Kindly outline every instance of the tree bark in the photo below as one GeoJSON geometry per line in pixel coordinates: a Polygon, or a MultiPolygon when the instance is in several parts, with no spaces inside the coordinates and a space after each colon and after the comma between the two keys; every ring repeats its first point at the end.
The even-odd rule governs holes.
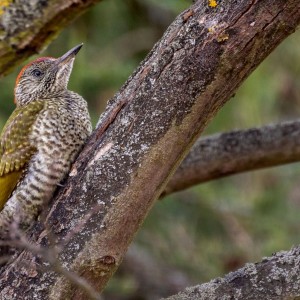
{"type": "Polygon", "coordinates": [[[0,2],[0,78],[22,62],[27,58],[42,51],[60,32],[64,28],[77,17],[87,10],[87,9],[101,0],[43,0],[39,1],[31,0],[18,0],[14,1],[9,0],[0,2]]]}
{"type": "Polygon", "coordinates": [[[238,130],[226,133],[223,133],[201,138],[196,142],[187,156],[178,168],[173,176],[168,183],[166,188],[162,196],[178,191],[182,190],[200,183],[242,172],[284,164],[299,161],[300,159],[300,121],[296,120],[291,122],[285,122],[278,124],[265,126],[258,128],[253,128],[246,130],[238,130]]]}
{"type": "MultiPolygon", "coordinates": [[[[64,247],[59,255],[59,259],[64,267],[73,271],[89,281],[98,291],[102,290],[120,263],[130,243],[149,210],[164,189],[169,179],[207,123],[231,96],[243,81],[276,46],[296,28],[300,21],[300,5],[298,0],[284,0],[244,1],[228,0],[213,6],[211,2],[199,1],[177,17],[141,65],[111,101],[98,126],[74,165],[67,181],[52,203],[47,216],[47,226],[64,247]]],[[[5,299],[87,299],[82,291],[71,285],[67,279],[52,271],[40,271],[40,266],[49,267],[49,265],[29,252],[24,251],[16,256],[14,260],[2,270],[0,296],[5,299]],[[27,261],[26,268],[22,267],[27,261]]],[[[41,223],[36,223],[28,233],[34,242],[48,248],[51,240],[41,223]]]]}
{"type": "Polygon", "coordinates": [[[259,299],[270,300],[299,299],[300,293],[300,288],[299,284],[300,280],[300,248],[297,247],[289,251],[276,253],[272,257],[264,258],[260,263],[249,263],[242,268],[234,272],[228,274],[222,278],[217,278],[207,283],[188,288],[184,291],[164,299],[167,300],[213,300],[238,299],[249,300],[259,299]]]}

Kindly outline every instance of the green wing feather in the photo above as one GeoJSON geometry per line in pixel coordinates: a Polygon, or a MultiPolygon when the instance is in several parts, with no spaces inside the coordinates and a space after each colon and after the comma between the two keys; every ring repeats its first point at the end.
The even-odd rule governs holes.
{"type": "Polygon", "coordinates": [[[0,211],[2,209],[18,182],[27,163],[36,151],[36,148],[29,144],[29,135],[32,129],[32,127],[39,113],[44,107],[44,101],[34,101],[25,106],[16,108],[6,123],[2,131],[0,138],[0,211]]]}

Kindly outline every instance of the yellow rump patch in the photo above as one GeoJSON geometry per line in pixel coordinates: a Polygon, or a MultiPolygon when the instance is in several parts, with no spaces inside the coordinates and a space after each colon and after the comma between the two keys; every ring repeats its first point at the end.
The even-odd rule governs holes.
{"type": "Polygon", "coordinates": [[[0,177],[0,211],[2,210],[9,197],[16,186],[22,174],[22,171],[15,171],[13,172],[12,172],[0,177]]]}

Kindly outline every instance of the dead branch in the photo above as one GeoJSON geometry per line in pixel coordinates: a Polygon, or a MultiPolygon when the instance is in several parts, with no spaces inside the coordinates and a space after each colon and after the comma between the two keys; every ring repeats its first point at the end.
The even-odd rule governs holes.
{"type": "Polygon", "coordinates": [[[169,182],[162,196],[190,187],[197,184],[238,173],[299,161],[300,159],[300,121],[296,120],[291,122],[285,122],[278,124],[265,126],[260,128],[253,128],[246,130],[238,130],[234,131],[201,138],[196,142],[187,156],[176,171],[174,175],[169,182]]]}
{"type": "Polygon", "coordinates": [[[86,11],[87,9],[101,0],[58,0],[39,1],[23,0],[21,1],[1,1],[0,6],[0,77],[6,74],[27,58],[34,54],[40,53],[65,27],[77,17],[86,11]]]}
{"type": "Polygon", "coordinates": [[[248,263],[242,268],[234,272],[228,274],[222,278],[217,278],[207,283],[188,288],[184,291],[165,299],[166,300],[216,300],[235,299],[252,300],[256,299],[273,300],[279,300],[298,299],[300,294],[299,282],[300,280],[300,247],[296,247],[289,251],[283,251],[275,254],[271,257],[263,258],[261,262],[255,263],[248,263]]]}

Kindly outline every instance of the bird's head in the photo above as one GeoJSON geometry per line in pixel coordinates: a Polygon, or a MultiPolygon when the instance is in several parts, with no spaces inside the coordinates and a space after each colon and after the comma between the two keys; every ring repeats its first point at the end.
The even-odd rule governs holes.
{"type": "Polygon", "coordinates": [[[15,86],[15,102],[17,106],[25,105],[34,100],[39,99],[46,99],[65,90],[67,86],[72,69],[74,60],[76,55],[82,47],[82,43],[70,50],[62,56],[56,59],[51,57],[41,57],[23,67],[17,78],[15,86]]]}

